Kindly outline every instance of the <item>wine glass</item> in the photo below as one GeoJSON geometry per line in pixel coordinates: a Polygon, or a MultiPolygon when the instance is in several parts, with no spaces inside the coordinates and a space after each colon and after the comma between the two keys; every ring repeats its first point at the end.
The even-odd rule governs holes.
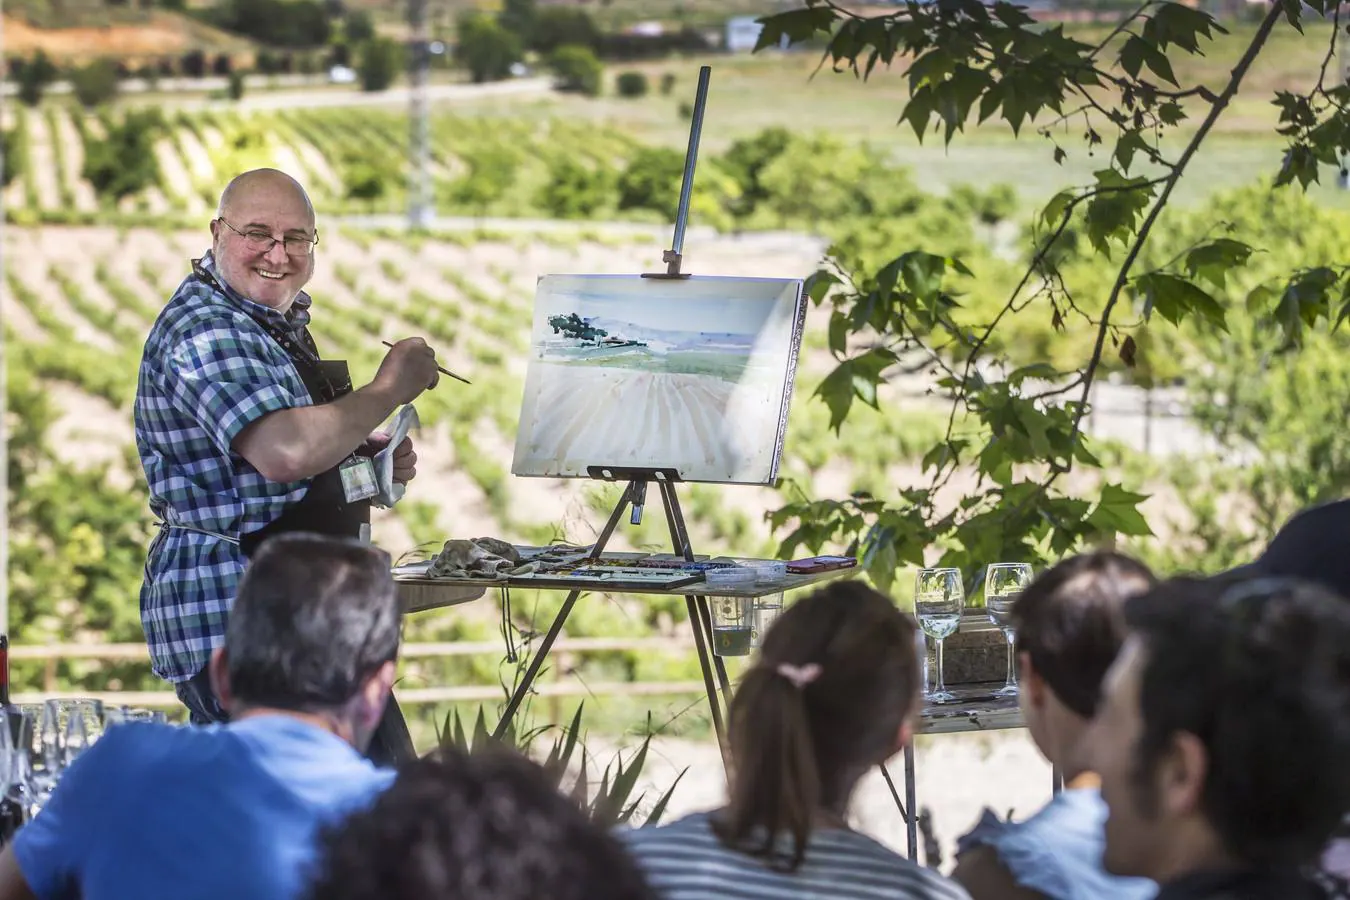
{"type": "Polygon", "coordinates": [[[1014,654],[1015,632],[1012,619],[1013,609],[1022,592],[1031,581],[1033,576],[1031,565],[1024,563],[996,563],[988,566],[985,581],[985,597],[987,613],[991,622],[1002,630],[1007,643],[1007,663],[1005,685],[994,693],[998,696],[1012,696],[1017,694],[1018,688],[1014,654]]]}
{"type": "Polygon", "coordinates": [[[915,602],[915,613],[924,634],[936,641],[935,667],[936,671],[936,686],[927,699],[935,703],[945,703],[956,699],[954,694],[946,690],[943,667],[943,651],[945,639],[958,630],[965,597],[964,588],[959,570],[952,568],[926,568],[920,570],[916,579],[915,602]]]}

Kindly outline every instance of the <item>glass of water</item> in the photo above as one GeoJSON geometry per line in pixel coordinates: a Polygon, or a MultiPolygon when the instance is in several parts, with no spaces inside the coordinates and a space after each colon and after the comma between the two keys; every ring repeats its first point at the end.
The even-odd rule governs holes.
{"type": "Polygon", "coordinates": [[[754,625],[754,612],[751,600],[737,597],[715,596],[710,598],[712,617],[712,648],[715,655],[724,657],[748,655],[752,649],[754,625]]]}
{"type": "Polygon", "coordinates": [[[1014,654],[1015,632],[1012,621],[1013,608],[1025,587],[1033,580],[1032,566],[1025,563],[997,563],[988,566],[985,581],[985,596],[987,613],[991,622],[1002,630],[1007,643],[1007,667],[1004,687],[995,693],[1002,696],[1016,695],[1018,689],[1014,654]]]}
{"type": "Polygon", "coordinates": [[[965,594],[960,572],[954,568],[926,568],[919,571],[916,581],[915,600],[915,612],[922,632],[936,642],[935,660],[936,678],[935,689],[926,697],[930,702],[943,703],[956,699],[954,694],[946,691],[943,664],[944,640],[958,630],[964,604],[965,594]]]}

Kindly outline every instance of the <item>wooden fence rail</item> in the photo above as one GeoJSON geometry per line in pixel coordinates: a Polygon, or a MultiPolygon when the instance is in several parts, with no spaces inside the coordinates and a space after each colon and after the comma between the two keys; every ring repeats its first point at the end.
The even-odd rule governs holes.
{"type": "MultiPolygon", "coordinates": [[[[16,703],[37,703],[47,699],[92,698],[107,704],[169,709],[180,704],[173,690],[85,692],[56,690],[56,663],[61,660],[84,660],[149,663],[147,647],[140,643],[115,644],[67,644],[10,646],[9,656],[12,661],[45,661],[44,690],[37,692],[15,692],[10,699],[16,703]]],[[[547,697],[677,695],[703,693],[702,681],[658,682],[611,682],[585,683],[575,678],[563,681],[536,684],[535,693],[547,697]]],[[[553,645],[553,654],[628,651],[686,653],[695,650],[692,641],[686,638],[598,638],[561,638],[553,645]]],[[[502,686],[495,684],[394,689],[401,705],[499,700],[503,698],[502,686]]],[[[405,660],[505,654],[501,641],[484,642],[441,642],[409,643],[400,647],[400,658],[405,660]]]]}

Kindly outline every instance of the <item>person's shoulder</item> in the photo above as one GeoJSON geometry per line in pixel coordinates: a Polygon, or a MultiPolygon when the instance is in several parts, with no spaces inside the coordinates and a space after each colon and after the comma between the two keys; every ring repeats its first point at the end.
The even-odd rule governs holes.
{"type": "Polygon", "coordinates": [[[393,770],[376,766],[343,740],[324,730],[285,715],[272,715],[248,718],[224,727],[225,733],[241,748],[249,767],[258,773],[258,777],[275,782],[279,790],[287,791],[307,805],[340,807],[372,798],[392,784],[396,774],[393,770]]]}
{"type": "Polygon", "coordinates": [[[632,848],[639,849],[657,848],[674,844],[704,843],[709,844],[716,843],[717,839],[712,831],[708,813],[695,813],[666,824],[619,828],[614,832],[617,837],[632,848]]]}
{"type": "Polygon", "coordinates": [[[241,325],[247,327],[252,321],[247,313],[214,288],[194,278],[187,278],[179,286],[161,311],[152,328],[152,334],[158,334],[162,339],[170,341],[189,339],[214,330],[235,330],[241,325]]]}
{"type": "Polygon", "coordinates": [[[927,868],[858,831],[834,831],[823,833],[813,841],[811,852],[823,868],[836,870],[842,883],[851,880],[873,884],[880,878],[896,887],[891,896],[908,900],[969,900],[969,895],[961,885],[936,870],[927,868]]]}

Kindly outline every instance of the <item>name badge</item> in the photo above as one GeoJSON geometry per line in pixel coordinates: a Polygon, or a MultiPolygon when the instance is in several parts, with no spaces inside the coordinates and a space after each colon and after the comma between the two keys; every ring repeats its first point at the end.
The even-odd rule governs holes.
{"type": "Polygon", "coordinates": [[[351,503],[367,499],[378,494],[378,486],[373,462],[369,457],[351,456],[339,466],[339,473],[346,502],[351,503]]]}

